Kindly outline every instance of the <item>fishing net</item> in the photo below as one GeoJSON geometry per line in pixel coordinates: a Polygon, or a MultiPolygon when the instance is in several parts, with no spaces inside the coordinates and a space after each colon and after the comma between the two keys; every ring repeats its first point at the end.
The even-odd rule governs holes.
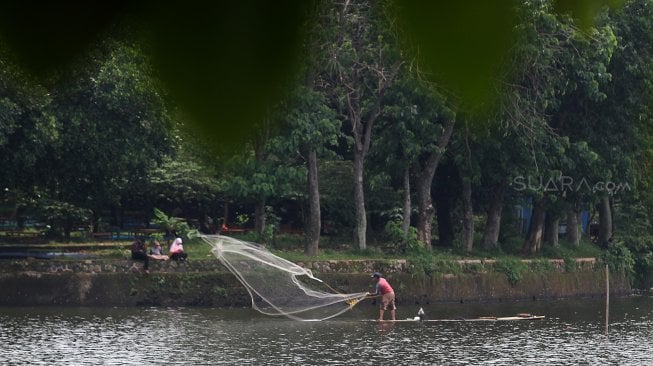
{"type": "Polygon", "coordinates": [[[345,294],[339,293],[318,278],[314,277],[311,271],[272,254],[262,246],[219,235],[202,236],[202,238],[213,247],[212,252],[239,280],[247,289],[252,299],[252,307],[264,314],[275,316],[283,315],[298,320],[325,320],[341,314],[353,308],[359,301],[365,297],[367,293],[357,293],[345,294]]]}

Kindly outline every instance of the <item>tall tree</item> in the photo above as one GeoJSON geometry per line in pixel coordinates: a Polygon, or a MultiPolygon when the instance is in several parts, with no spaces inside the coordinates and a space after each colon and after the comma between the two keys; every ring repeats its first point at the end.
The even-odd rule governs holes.
{"type": "MultiPolygon", "coordinates": [[[[508,90],[502,100],[502,110],[508,122],[527,136],[532,147],[531,152],[536,168],[535,173],[546,182],[554,177],[559,176],[566,150],[571,145],[561,126],[574,120],[566,118],[569,113],[569,106],[575,106],[585,101],[598,100],[604,97],[599,87],[611,77],[605,70],[614,46],[614,38],[609,27],[598,31],[595,26],[584,32],[577,28],[569,16],[555,14],[549,3],[525,2],[520,5],[520,23],[518,29],[519,38],[512,63],[512,72],[506,84],[508,90]]],[[[539,250],[545,218],[543,211],[547,209],[547,191],[534,192],[534,212],[528,237],[524,245],[524,252],[534,252],[539,250]]]]}
{"type": "Polygon", "coordinates": [[[475,164],[475,160],[472,154],[471,144],[473,144],[473,133],[467,125],[463,128],[459,129],[460,133],[461,153],[457,155],[459,170],[461,174],[462,190],[462,220],[461,243],[461,248],[468,253],[472,251],[475,232],[474,215],[473,190],[473,186],[478,179],[479,171],[479,167],[475,164]]]}
{"type": "Polygon", "coordinates": [[[427,150],[421,159],[415,162],[413,169],[417,176],[418,216],[418,239],[424,243],[428,249],[432,249],[431,240],[432,224],[435,211],[433,205],[431,194],[432,184],[436,170],[451,136],[456,118],[449,116],[442,127],[442,131],[431,150],[427,150]]]}
{"type": "Polygon", "coordinates": [[[523,151],[528,151],[529,147],[523,143],[522,136],[510,130],[496,120],[491,118],[487,123],[488,127],[485,134],[481,134],[473,150],[480,168],[480,183],[477,188],[477,197],[481,197],[479,204],[485,210],[486,218],[481,243],[481,247],[486,250],[498,249],[501,225],[506,196],[521,195],[518,191],[511,191],[510,187],[514,180],[525,175],[532,163],[528,156],[523,151]]]}
{"type": "Polygon", "coordinates": [[[277,223],[267,223],[268,217],[274,213],[273,206],[276,201],[286,198],[296,199],[305,197],[306,168],[302,164],[302,156],[297,151],[299,147],[296,139],[280,133],[276,129],[284,125],[276,120],[288,117],[290,121],[298,122],[290,115],[286,115],[286,106],[279,104],[270,109],[268,117],[259,122],[257,132],[250,137],[250,141],[239,153],[228,158],[225,164],[226,173],[230,176],[228,182],[227,195],[243,203],[254,206],[254,225],[259,241],[266,243],[271,243],[277,223]]]}
{"type": "Polygon", "coordinates": [[[305,223],[307,239],[305,250],[306,255],[314,256],[318,254],[322,223],[318,168],[318,162],[321,157],[333,157],[334,153],[328,147],[337,145],[337,140],[340,135],[341,121],[336,118],[335,112],[328,104],[325,76],[323,68],[325,58],[328,58],[329,45],[335,30],[329,27],[329,12],[332,6],[327,3],[315,3],[306,26],[309,30],[305,39],[303,50],[303,79],[294,87],[287,103],[285,112],[288,130],[285,147],[289,154],[299,153],[305,163],[307,174],[308,217],[305,223]]]}
{"type": "Polygon", "coordinates": [[[12,54],[8,50],[0,38],[0,163],[3,173],[0,177],[0,188],[16,197],[26,193],[31,195],[33,188],[43,184],[47,166],[40,162],[48,155],[60,136],[60,122],[53,113],[52,98],[46,88],[21,70],[16,64],[12,54]]]}
{"type": "Polygon", "coordinates": [[[102,211],[119,207],[125,193],[146,185],[147,172],[176,148],[170,134],[173,130],[167,104],[145,54],[136,42],[108,38],[98,44],[95,49],[79,61],[78,67],[73,70],[60,72],[53,90],[57,115],[63,126],[60,141],[47,162],[50,170],[48,189],[52,198],[93,210],[96,216],[102,211]]]}
{"type": "Polygon", "coordinates": [[[448,105],[445,97],[437,91],[434,85],[421,76],[417,70],[406,67],[402,71],[393,88],[387,95],[385,109],[379,124],[374,154],[382,156],[381,162],[385,168],[392,167],[396,174],[401,176],[404,193],[403,211],[404,215],[404,233],[408,230],[411,209],[410,198],[411,177],[415,178],[418,214],[417,226],[418,230],[418,238],[427,248],[431,249],[431,235],[434,210],[431,195],[432,184],[436,170],[450,140],[455,121],[455,115],[448,105]]]}
{"type": "Polygon", "coordinates": [[[333,93],[331,97],[342,121],[349,127],[352,141],[354,176],[354,198],[356,217],[356,227],[354,237],[355,245],[360,249],[366,249],[367,215],[365,207],[364,180],[364,164],[371,145],[373,127],[383,110],[383,98],[395,79],[401,63],[397,56],[393,24],[387,17],[383,2],[351,2],[347,0],[333,8],[332,25],[336,30],[330,53],[328,69],[333,93]]]}
{"type": "Polygon", "coordinates": [[[268,200],[278,194],[277,168],[280,164],[276,159],[271,149],[275,133],[273,120],[279,117],[277,108],[269,110],[265,118],[258,122],[256,130],[250,137],[249,144],[237,155],[231,157],[228,164],[234,172],[231,182],[232,193],[242,201],[254,204],[254,227],[259,241],[267,243],[270,238],[263,237],[267,219],[266,210],[268,200]]]}
{"type": "Polygon", "coordinates": [[[318,254],[321,229],[321,210],[318,171],[318,157],[333,156],[333,152],[328,146],[335,146],[340,133],[340,121],[336,118],[334,110],[329,107],[325,95],[316,89],[302,86],[298,88],[292,99],[291,107],[288,113],[287,118],[289,129],[289,135],[286,140],[288,152],[295,151],[300,153],[305,163],[307,172],[307,192],[309,207],[309,212],[306,229],[307,239],[305,250],[306,255],[314,256],[318,254]]]}
{"type": "Polygon", "coordinates": [[[599,155],[599,172],[596,180],[617,189],[604,189],[599,193],[600,225],[598,242],[605,247],[610,244],[613,233],[614,202],[646,196],[647,189],[638,189],[650,186],[650,171],[648,165],[651,160],[651,137],[653,114],[650,107],[650,103],[653,97],[652,77],[653,57],[653,24],[651,20],[653,13],[653,4],[649,1],[630,1],[622,8],[612,11],[610,19],[603,19],[614,31],[613,36],[616,45],[606,72],[611,77],[607,86],[601,90],[605,95],[599,100],[580,107],[586,114],[588,123],[578,126],[573,132],[583,136],[593,151],[599,155]],[[627,183],[630,190],[625,189],[627,183]]]}
{"type": "Polygon", "coordinates": [[[225,179],[215,179],[218,174],[215,167],[209,167],[182,149],[175,157],[167,157],[158,165],[148,172],[146,190],[141,203],[144,210],[149,214],[155,207],[169,213],[181,214],[185,217],[203,220],[206,215],[214,215],[220,202],[224,201],[227,188],[225,179]]]}

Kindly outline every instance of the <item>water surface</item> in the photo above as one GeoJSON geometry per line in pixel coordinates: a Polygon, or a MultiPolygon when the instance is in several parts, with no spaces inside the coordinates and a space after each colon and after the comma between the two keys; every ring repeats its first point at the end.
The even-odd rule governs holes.
{"type": "MultiPolygon", "coordinates": [[[[362,322],[377,316],[376,307],[368,303],[359,304],[354,310],[334,319],[321,322],[299,322],[283,318],[266,317],[250,309],[167,308],[62,308],[48,307],[26,308],[0,308],[0,365],[329,365],[510,365],[649,365],[653,364],[653,298],[645,296],[611,300],[609,336],[605,336],[603,299],[576,301],[537,302],[480,305],[452,304],[423,306],[431,319],[461,319],[482,316],[508,316],[523,312],[545,315],[546,319],[530,321],[498,322],[469,322],[389,323],[362,322]]],[[[418,308],[413,305],[399,308],[398,318],[414,317],[418,308]]]]}

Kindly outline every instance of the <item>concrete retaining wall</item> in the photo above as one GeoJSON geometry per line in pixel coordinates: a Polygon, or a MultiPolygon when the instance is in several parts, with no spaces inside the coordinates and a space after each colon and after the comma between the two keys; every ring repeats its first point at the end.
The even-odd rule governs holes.
{"type": "MultiPolygon", "coordinates": [[[[243,286],[215,260],[190,260],[186,262],[151,262],[149,275],[141,273],[142,263],[129,260],[76,261],[38,260],[2,260],[0,264],[0,305],[27,306],[42,305],[93,306],[136,306],[140,305],[169,306],[250,306],[250,298],[243,286]]],[[[379,270],[387,277],[395,289],[399,303],[420,304],[443,302],[469,302],[531,300],[599,296],[604,295],[605,275],[603,270],[595,268],[595,261],[589,259],[580,261],[574,271],[566,272],[564,262],[555,262],[546,270],[526,270],[518,282],[512,284],[505,274],[491,270],[495,264],[491,261],[459,261],[460,270],[453,273],[427,275],[414,269],[413,263],[403,260],[371,261],[332,261],[304,263],[315,274],[340,292],[356,292],[373,290],[368,273],[379,270]]],[[[632,290],[623,275],[612,274],[610,290],[613,295],[628,295],[632,290]]]]}

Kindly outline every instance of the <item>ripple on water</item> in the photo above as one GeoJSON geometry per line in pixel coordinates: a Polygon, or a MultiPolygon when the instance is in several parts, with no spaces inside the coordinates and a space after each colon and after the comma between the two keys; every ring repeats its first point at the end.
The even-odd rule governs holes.
{"type": "MultiPolygon", "coordinates": [[[[598,365],[607,364],[634,365],[653,364],[653,354],[649,349],[653,341],[653,304],[650,298],[615,299],[609,337],[603,335],[604,328],[600,302],[573,302],[533,303],[536,312],[547,316],[545,320],[535,321],[472,323],[466,322],[429,323],[424,324],[359,322],[360,318],[372,318],[376,309],[369,307],[330,321],[303,323],[284,319],[264,317],[249,309],[131,308],[127,309],[85,308],[68,309],[54,308],[0,308],[0,344],[4,345],[0,357],[0,365],[259,365],[313,365],[336,364],[369,365],[401,364],[420,365],[448,364],[453,365],[598,365]]],[[[456,318],[449,313],[457,311],[467,315],[514,314],[508,306],[459,307],[448,305],[428,308],[433,318],[445,317],[456,318]]],[[[399,309],[412,315],[413,308],[399,309]]]]}

